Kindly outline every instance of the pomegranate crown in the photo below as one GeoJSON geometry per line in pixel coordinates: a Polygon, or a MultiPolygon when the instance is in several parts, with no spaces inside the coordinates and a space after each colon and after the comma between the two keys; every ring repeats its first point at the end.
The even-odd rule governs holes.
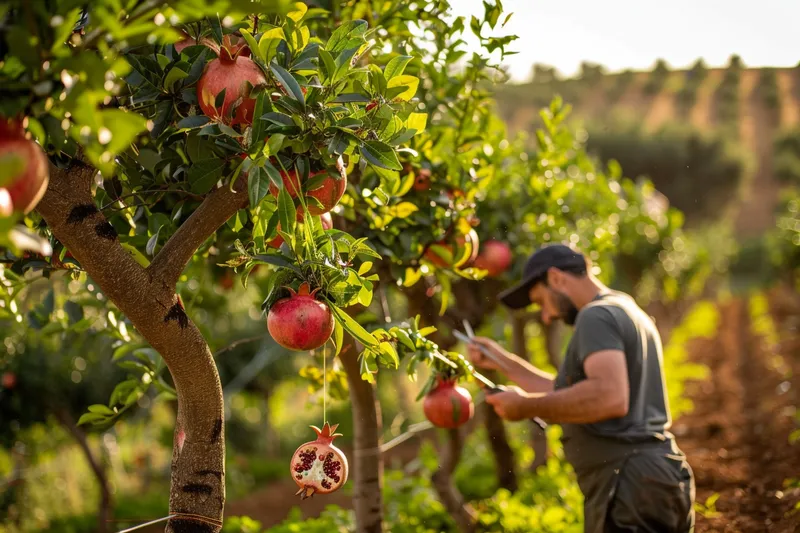
{"type": "Polygon", "coordinates": [[[321,288],[316,288],[312,291],[310,290],[310,286],[308,282],[303,282],[299,287],[296,292],[290,287],[285,287],[291,294],[292,297],[299,296],[309,296],[313,297],[321,288]]]}
{"type": "Polygon", "coordinates": [[[235,42],[230,34],[223,35],[222,45],[220,46],[211,40],[207,38],[202,39],[201,42],[216,52],[221,62],[226,63],[232,63],[247,49],[247,45],[240,38],[236,37],[237,41],[235,42]]]}
{"type": "Polygon", "coordinates": [[[337,437],[343,436],[341,433],[334,433],[339,424],[330,425],[326,422],[321,429],[315,426],[309,426],[318,434],[318,440],[322,440],[324,441],[331,442],[337,437]]]}

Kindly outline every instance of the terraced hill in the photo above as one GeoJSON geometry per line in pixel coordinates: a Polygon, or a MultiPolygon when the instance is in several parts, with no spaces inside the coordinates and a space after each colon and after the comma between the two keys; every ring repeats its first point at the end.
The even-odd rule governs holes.
{"type": "Polygon", "coordinates": [[[743,236],[756,236],[774,225],[773,212],[780,188],[773,175],[773,140],[776,133],[786,128],[797,127],[800,122],[800,67],[779,69],[763,68],[745,68],[733,59],[728,68],[706,69],[699,64],[689,70],[671,71],[657,67],[651,72],[627,72],[606,74],[599,70],[584,71],[581,77],[563,80],[547,79],[526,84],[502,86],[498,91],[498,107],[512,132],[533,129],[539,120],[538,113],[558,93],[573,106],[573,117],[581,120],[610,121],[615,117],[627,117],[642,122],[645,128],[652,131],[669,122],[688,123],[702,131],[722,131],[738,139],[744,148],[752,153],[756,167],[744,184],[737,205],[735,219],[738,233],[743,236]]]}

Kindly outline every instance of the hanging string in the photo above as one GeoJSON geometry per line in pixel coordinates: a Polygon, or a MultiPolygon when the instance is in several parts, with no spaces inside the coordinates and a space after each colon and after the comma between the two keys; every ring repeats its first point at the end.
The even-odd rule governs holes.
{"type": "Polygon", "coordinates": [[[223,525],[222,521],[209,517],[186,513],[173,513],[171,515],[143,523],[136,526],[119,531],[118,533],[127,533],[161,522],[175,518],[193,520],[219,527],[223,525]]]}

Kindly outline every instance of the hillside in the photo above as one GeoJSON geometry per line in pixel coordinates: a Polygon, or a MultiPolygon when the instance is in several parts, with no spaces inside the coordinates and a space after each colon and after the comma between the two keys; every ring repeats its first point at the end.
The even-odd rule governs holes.
{"type": "Polygon", "coordinates": [[[743,148],[752,153],[754,164],[753,172],[742,184],[735,214],[737,233],[743,236],[756,236],[774,225],[773,211],[778,200],[779,186],[773,175],[773,140],[778,131],[797,126],[800,121],[800,68],[771,69],[742,67],[734,60],[728,68],[706,69],[699,63],[690,70],[670,71],[658,66],[651,72],[627,72],[607,74],[600,69],[585,70],[581,77],[561,80],[540,76],[545,80],[524,84],[503,86],[497,90],[498,107],[511,132],[532,131],[539,121],[538,110],[547,105],[554,95],[559,94],[573,106],[573,118],[582,121],[603,122],[625,117],[642,123],[646,130],[653,131],[668,123],[689,124],[703,132],[723,132],[737,139],[743,148]]]}

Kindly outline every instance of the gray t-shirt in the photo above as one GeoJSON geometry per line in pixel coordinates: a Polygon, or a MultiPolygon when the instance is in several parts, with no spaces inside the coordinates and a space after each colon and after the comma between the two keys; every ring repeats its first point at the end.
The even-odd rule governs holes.
{"type": "Polygon", "coordinates": [[[604,350],[621,350],[625,354],[630,389],[629,410],[624,417],[588,424],[562,424],[566,457],[577,468],[595,461],[608,462],[611,458],[606,456],[618,454],[630,446],[661,443],[670,446],[674,437],[668,432],[671,420],[663,368],[662,344],[659,333],[652,319],[625,293],[611,291],[600,294],[577,314],[574,333],[567,348],[564,360],[556,377],[555,388],[561,389],[585,380],[584,361],[593,353],[604,350]]]}

